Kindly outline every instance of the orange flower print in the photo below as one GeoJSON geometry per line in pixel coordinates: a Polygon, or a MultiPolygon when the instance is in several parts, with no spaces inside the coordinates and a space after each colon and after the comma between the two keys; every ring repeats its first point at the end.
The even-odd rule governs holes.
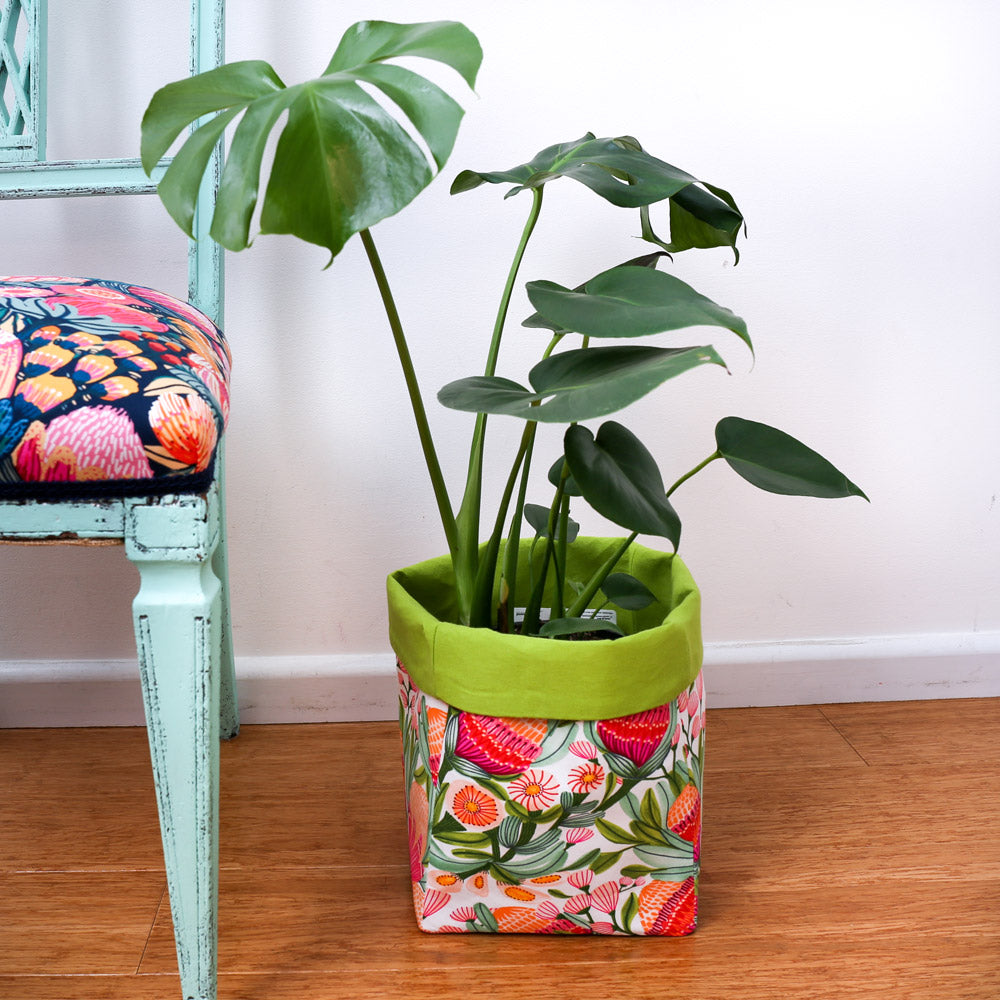
{"type": "Polygon", "coordinates": [[[410,856],[411,880],[415,885],[423,878],[423,857],[425,852],[429,814],[429,804],[425,790],[419,782],[413,781],[409,792],[407,813],[410,856]]]}
{"type": "Polygon", "coordinates": [[[15,394],[34,406],[42,413],[47,412],[74,395],[77,390],[77,386],[73,379],[47,374],[24,379],[19,385],[15,394]]]}
{"type": "Polygon", "coordinates": [[[434,889],[451,894],[458,892],[462,887],[463,881],[460,877],[450,872],[436,871],[432,871],[427,873],[427,884],[434,889]]]}
{"type": "Polygon", "coordinates": [[[558,783],[549,775],[531,770],[513,782],[509,786],[512,799],[530,810],[536,810],[548,808],[555,801],[558,790],[558,783]]]}
{"type": "Polygon", "coordinates": [[[489,795],[472,785],[466,785],[453,795],[451,811],[460,822],[468,826],[487,827],[496,823],[499,818],[495,800],[489,795]]]}
{"type": "Polygon", "coordinates": [[[467,877],[464,884],[465,889],[480,897],[486,897],[489,891],[489,880],[485,873],[480,872],[467,877]]]}
{"type": "Polygon", "coordinates": [[[569,773],[570,787],[574,793],[589,793],[601,785],[605,777],[605,773],[602,767],[595,763],[580,765],[569,773]]]}
{"type": "Polygon", "coordinates": [[[157,438],[172,457],[200,471],[207,469],[214,453],[218,435],[217,427],[211,407],[200,396],[165,392],[157,397],[149,413],[150,424],[157,438]]]}

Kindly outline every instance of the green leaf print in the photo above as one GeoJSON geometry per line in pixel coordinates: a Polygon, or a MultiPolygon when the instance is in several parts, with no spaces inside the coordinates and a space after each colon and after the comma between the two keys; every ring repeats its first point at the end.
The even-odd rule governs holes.
{"type": "Polygon", "coordinates": [[[620,915],[621,926],[623,930],[629,932],[632,924],[639,911],[638,897],[634,894],[630,894],[627,898],[620,915]]]}
{"type": "Polygon", "coordinates": [[[633,845],[639,842],[635,837],[620,827],[603,818],[598,820],[595,825],[602,835],[610,842],[620,844],[633,845]]]}
{"type": "Polygon", "coordinates": [[[625,848],[621,851],[615,852],[601,852],[596,860],[590,864],[590,868],[595,874],[599,874],[612,867],[617,863],[625,852],[625,848]]]}

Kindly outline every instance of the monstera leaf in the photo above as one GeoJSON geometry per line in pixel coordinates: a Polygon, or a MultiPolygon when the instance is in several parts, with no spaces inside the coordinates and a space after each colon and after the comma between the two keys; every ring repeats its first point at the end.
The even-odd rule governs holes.
{"type": "Polygon", "coordinates": [[[249,245],[251,219],[257,202],[262,162],[268,138],[285,110],[289,116],[278,140],[261,210],[260,225],[262,233],[287,233],[327,248],[334,257],[352,235],[403,209],[434,177],[450,155],[464,110],[438,86],[412,70],[387,62],[393,58],[419,56],[451,66],[472,88],[483,55],[477,39],[463,24],[445,21],[411,24],[364,20],[348,29],[322,76],[289,88],[266,61],[235,62],[168,85],[155,94],[143,118],[141,154],[148,174],[187,127],[208,116],[184,142],[159,184],[159,195],[175,221],[191,236],[197,192],[213,151],[226,126],[241,114],[224,166],[210,235],[227,249],[240,250],[249,245]],[[406,129],[361,84],[379,92],[396,106],[430,151],[430,159],[406,129]]]}
{"type": "Polygon", "coordinates": [[[462,171],[452,184],[451,194],[469,191],[485,183],[514,185],[506,194],[507,199],[525,190],[536,189],[559,177],[571,177],[616,206],[640,208],[642,238],[674,253],[693,247],[730,246],[737,258],[736,239],[743,225],[743,218],[731,194],[647,153],[634,137],[596,138],[591,132],[576,140],[555,144],[541,151],[530,161],[505,170],[490,172],[462,171]],[[671,241],[665,242],[654,232],[649,220],[649,206],[670,198],[671,241]]]}
{"type": "Polygon", "coordinates": [[[529,373],[530,389],[512,380],[497,376],[473,376],[451,382],[439,391],[438,399],[445,407],[467,412],[508,415],[545,423],[568,423],[604,416],[626,407],[666,381],[703,364],[726,365],[713,347],[661,348],[638,345],[624,345],[573,350],[553,355],[538,363],[529,373]]]}
{"type": "Polygon", "coordinates": [[[593,337],[622,338],[648,335],[696,326],[714,326],[733,331],[753,350],[745,321],[672,275],[649,268],[625,264],[606,271],[587,281],[582,289],[568,289],[552,281],[531,281],[526,286],[529,299],[540,317],[552,327],[593,337]]]}

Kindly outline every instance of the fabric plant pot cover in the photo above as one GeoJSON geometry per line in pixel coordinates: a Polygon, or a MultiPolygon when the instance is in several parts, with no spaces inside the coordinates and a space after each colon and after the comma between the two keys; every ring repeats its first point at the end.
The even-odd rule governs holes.
{"type": "MultiPolygon", "coordinates": [[[[625,638],[582,641],[541,639],[458,626],[450,618],[450,561],[446,556],[395,572],[388,580],[390,638],[397,655],[412,887],[418,926],[429,932],[511,932],[682,936],[695,930],[700,849],[704,703],[699,593],[679,558],[633,545],[618,568],[641,578],[658,597],[657,603],[639,612],[617,612],[625,638]]],[[[617,539],[579,538],[569,548],[567,578],[583,580],[616,548],[617,539]]],[[[527,542],[519,560],[527,573],[527,542]]]]}

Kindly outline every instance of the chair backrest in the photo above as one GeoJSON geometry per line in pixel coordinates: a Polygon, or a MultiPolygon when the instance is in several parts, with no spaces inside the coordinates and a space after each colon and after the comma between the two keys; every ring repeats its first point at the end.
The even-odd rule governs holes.
{"type": "MultiPolygon", "coordinates": [[[[46,160],[46,64],[48,0],[0,0],[0,199],[152,194],[169,161],[165,161],[148,178],[138,158],[46,160]]],[[[190,244],[188,267],[188,299],[222,328],[224,293],[223,250],[207,237],[222,160],[217,150],[213,169],[205,176],[194,224],[195,239],[190,244]]],[[[224,57],[224,0],[190,0],[190,68],[193,75],[220,65],[224,57]]],[[[74,0],[56,0],[56,4],[70,3],[74,0]]]]}

